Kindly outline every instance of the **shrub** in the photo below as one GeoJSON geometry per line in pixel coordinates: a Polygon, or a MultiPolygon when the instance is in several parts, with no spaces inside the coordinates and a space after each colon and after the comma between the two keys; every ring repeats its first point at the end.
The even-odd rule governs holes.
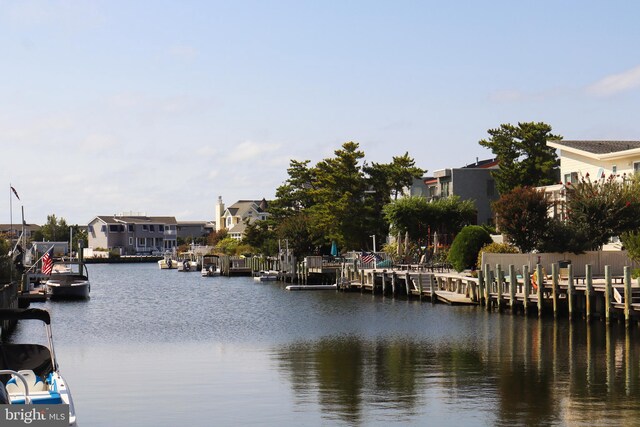
{"type": "Polygon", "coordinates": [[[448,260],[457,271],[461,271],[467,268],[473,268],[480,250],[484,245],[492,242],[490,235],[485,229],[480,226],[465,226],[455,238],[450,248],[448,256],[448,260]]]}
{"type": "Polygon", "coordinates": [[[483,246],[478,253],[476,266],[480,269],[483,266],[481,265],[482,259],[482,253],[519,253],[519,250],[514,246],[510,244],[506,243],[497,243],[493,242],[483,246]]]}

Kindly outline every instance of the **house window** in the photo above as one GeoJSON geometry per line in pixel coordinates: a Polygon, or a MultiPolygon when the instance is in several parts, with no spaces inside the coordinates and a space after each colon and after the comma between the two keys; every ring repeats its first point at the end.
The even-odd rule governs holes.
{"type": "Polygon", "coordinates": [[[568,174],[565,174],[564,177],[564,183],[566,184],[570,183],[573,184],[577,184],[578,182],[578,173],[576,172],[572,172],[568,174]]]}
{"type": "Polygon", "coordinates": [[[164,225],[160,225],[159,224],[158,229],[160,232],[164,232],[164,225]]]}
{"type": "Polygon", "coordinates": [[[634,162],[633,165],[634,173],[636,174],[640,173],[640,162],[634,162]]]}
{"type": "Polygon", "coordinates": [[[94,226],[90,225],[88,227],[88,232],[89,232],[93,234],[94,232],[93,227],[94,226]]]}
{"type": "Polygon", "coordinates": [[[128,224],[128,231],[130,232],[134,232],[134,225],[132,224],[128,224]]]}
{"type": "Polygon", "coordinates": [[[614,176],[617,172],[617,167],[618,166],[614,165],[612,167],[612,173],[614,176]]]}
{"type": "Polygon", "coordinates": [[[101,228],[101,232],[102,232],[106,233],[107,231],[107,227],[106,225],[102,225],[101,228]]]}
{"type": "Polygon", "coordinates": [[[155,225],[149,225],[149,231],[151,232],[155,232],[155,225]]]}
{"type": "Polygon", "coordinates": [[[114,232],[118,232],[120,228],[119,225],[115,224],[110,224],[109,227],[109,232],[114,233],[114,232]]]}
{"type": "Polygon", "coordinates": [[[129,245],[132,246],[133,244],[133,237],[129,237],[129,245]]]}
{"type": "Polygon", "coordinates": [[[139,238],[137,239],[138,243],[138,246],[143,247],[145,246],[145,238],[139,238]]]}
{"type": "Polygon", "coordinates": [[[142,227],[143,231],[148,231],[148,227],[147,225],[143,225],[142,227]]]}

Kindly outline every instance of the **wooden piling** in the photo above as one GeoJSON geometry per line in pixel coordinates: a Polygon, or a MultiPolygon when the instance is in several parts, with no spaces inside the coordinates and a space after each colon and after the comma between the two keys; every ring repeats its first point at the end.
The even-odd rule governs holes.
{"type": "Polygon", "coordinates": [[[423,296],[423,283],[422,279],[423,279],[421,270],[419,273],[418,271],[418,283],[419,299],[422,300],[423,296]]]}
{"type": "Polygon", "coordinates": [[[604,294],[605,301],[605,313],[606,323],[609,324],[611,317],[611,309],[612,287],[612,281],[611,268],[609,265],[605,265],[605,296],[604,294]]]}
{"type": "Polygon", "coordinates": [[[516,297],[515,299],[517,280],[515,266],[511,263],[509,266],[509,304],[512,311],[516,309],[516,297]]]}
{"type": "Polygon", "coordinates": [[[529,265],[523,265],[522,269],[523,281],[523,309],[525,314],[529,313],[528,312],[528,306],[530,290],[530,280],[531,280],[529,272],[529,265]]]}
{"type": "Polygon", "coordinates": [[[405,288],[407,297],[409,297],[411,294],[410,289],[411,291],[411,280],[409,272],[407,271],[405,274],[405,288]]]}
{"type": "Polygon", "coordinates": [[[625,326],[628,327],[630,326],[631,306],[632,299],[631,284],[631,270],[629,266],[624,266],[624,306],[625,326]]]}
{"type": "Polygon", "coordinates": [[[434,275],[432,274],[429,276],[430,280],[430,293],[431,303],[434,304],[435,304],[436,300],[436,296],[435,283],[436,279],[434,275]]]}
{"type": "Polygon", "coordinates": [[[500,264],[496,265],[496,277],[498,292],[497,300],[498,310],[502,310],[503,306],[503,300],[502,295],[503,291],[504,275],[500,264]]]}
{"type": "Polygon", "coordinates": [[[572,319],[574,306],[574,283],[573,268],[572,264],[568,264],[568,283],[567,294],[568,312],[568,316],[570,320],[572,319]]]}
{"type": "Polygon", "coordinates": [[[478,300],[477,302],[481,305],[485,304],[484,297],[485,293],[484,292],[485,283],[484,282],[484,275],[481,268],[478,271],[478,300]]]}
{"type": "Polygon", "coordinates": [[[558,263],[552,263],[552,296],[553,312],[554,318],[557,318],[558,312],[558,294],[559,278],[558,263]]]}
{"type": "Polygon", "coordinates": [[[485,264],[485,280],[486,284],[485,289],[485,293],[486,307],[489,312],[491,309],[491,294],[490,296],[492,285],[493,287],[493,279],[491,270],[489,264],[485,264]]]}
{"type": "Polygon", "coordinates": [[[537,264],[536,269],[537,282],[538,286],[537,292],[538,302],[538,316],[541,317],[543,310],[543,295],[545,280],[546,279],[543,274],[543,269],[541,264],[537,264]]]}
{"type": "Polygon", "coordinates": [[[585,297],[585,309],[586,321],[589,323],[592,317],[592,306],[591,301],[593,294],[592,269],[592,265],[588,263],[585,267],[586,282],[585,297]]]}

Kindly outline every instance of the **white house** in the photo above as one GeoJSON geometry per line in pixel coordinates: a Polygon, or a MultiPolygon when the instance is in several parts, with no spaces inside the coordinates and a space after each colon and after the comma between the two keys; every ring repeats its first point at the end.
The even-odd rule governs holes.
{"type": "Polygon", "coordinates": [[[617,179],[622,179],[627,176],[640,172],[640,141],[575,140],[561,140],[557,141],[548,141],[547,145],[558,150],[560,160],[561,178],[561,184],[543,187],[554,203],[550,216],[566,219],[565,206],[565,185],[569,183],[574,184],[588,176],[592,181],[613,176],[617,179]]]}

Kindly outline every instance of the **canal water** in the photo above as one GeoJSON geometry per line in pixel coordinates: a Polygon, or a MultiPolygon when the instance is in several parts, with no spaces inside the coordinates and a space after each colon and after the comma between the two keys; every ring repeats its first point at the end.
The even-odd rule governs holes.
{"type": "MultiPolygon", "coordinates": [[[[588,327],[582,322],[557,321],[494,313],[473,307],[452,307],[365,294],[328,291],[288,292],[280,282],[257,282],[250,278],[201,277],[199,273],[159,270],[156,264],[88,265],[92,285],[90,301],[38,303],[32,307],[45,307],[52,312],[52,327],[61,370],[71,387],[80,426],[367,426],[414,425],[462,426],[565,425],[640,425],[640,343],[636,329],[628,334],[622,326],[607,328],[598,322],[588,327]]],[[[40,332],[37,325],[23,323],[15,332],[14,340],[40,332]]]]}

